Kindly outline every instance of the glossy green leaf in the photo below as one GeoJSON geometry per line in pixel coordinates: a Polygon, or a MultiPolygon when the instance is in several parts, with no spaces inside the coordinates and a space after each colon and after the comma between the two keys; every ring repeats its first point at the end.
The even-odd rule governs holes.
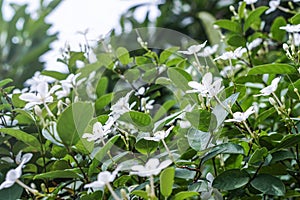
{"type": "Polygon", "coordinates": [[[35,149],[40,150],[41,146],[39,141],[35,136],[30,134],[17,129],[7,128],[1,128],[0,131],[1,132],[5,134],[7,134],[11,136],[17,138],[15,139],[19,140],[32,147],[35,149]]]}
{"type": "Polygon", "coordinates": [[[245,38],[241,35],[237,34],[236,34],[229,36],[229,37],[227,41],[228,44],[235,47],[246,46],[246,42],[245,38]]]}
{"type": "Polygon", "coordinates": [[[286,36],[286,32],[285,30],[281,30],[280,27],[285,26],[287,24],[285,18],[281,16],[279,17],[277,17],[273,22],[271,26],[271,30],[270,31],[273,39],[277,40],[278,41],[282,42],[285,36],[286,36]]]}
{"type": "Polygon", "coordinates": [[[9,78],[5,79],[0,81],[0,88],[1,88],[9,83],[13,82],[13,80],[9,78]]]}
{"type": "Polygon", "coordinates": [[[65,80],[67,78],[68,74],[66,74],[56,71],[44,70],[40,73],[43,75],[51,77],[57,80],[65,80]]]}
{"type": "Polygon", "coordinates": [[[97,85],[96,89],[96,93],[97,97],[101,97],[102,95],[106,94],[106,92],[109,82],[108,78],[104,76],[105,77],[101,77],[98,82],[97,85]]]}
{"type": "Polygon", "coordinates": [[[121,116],[120,120],[131,123],[136,126],[140,129],[146,130],[150,128],[151,128],[152,124],[152,119],[150,115],[148,114],[136,111],[129,111],[121,116]]]}
{"type": "Polygon", "coordinates": [[[130,193],[133,195],[135,195],[140,197],[144,199],[148,199],[148,193],[146,191],[140,190],[135,190],[130,193]]]}
{"type": "Polygon", "coordinates": [[[300,13],[298,13],[294,15],[290,20],[291,23],[295,25],[300,24],[300,13]]]}
{"type": "Polygon", "coordinates": [[[191,89],[188,85],[188,82],[193,80],[192,79],[191,76],[185,71],[181,69],[177,68],[168,68],[168,69],[167,73],[169,78],[170,78],[177,88],[179,88],[185,91],[191,89]]]}
{"type": "Polygon", "coordinates": [[[0,200],[13,200],[20,199],[21,196],[24,189],[20,186],[18,184],[14,184],[14,185],[8,188],[3,188],[5,189],[0,190],[0,200]]]}
{"type": "Polygon", "coordinates": [[[297,73],[297,69],[292,66],[292,65],[280,63],[274,63],[272,64],[267,64],[256,66],[253,68],[249,70],[248,75],[269,74],[290,74],[297,73]]]}
{"type": "Polygon", "coordinates": [[[249,164],[254,165],[258,165],[262,162],[264,162],[266,155],[267,157],[268,152],[267,148],[263,147],[263,148],[256,149],[252,155],[251,156],[248,162],[249,164]]]}
{"type": "Polygon", "coordinates": [[[158,146],[158,142],[150,140],[142,139],[138,140],[135,144],[135,146],[136,150],[143,154],[148,155],[156,151],[158,146]]]}
{"type": "Polygon", "coordinates": [[[196,109],[191,112],[187,112],[186,115],[186,117],[188,120],[192,125],[194,127],[204,132],[207,132],[212,131],[216,128],[217,124],[217,121],[216,116],[212,113],[205,110],[196,110],[196,109]]]}
{"type": "Polygon", "coordinates": [[[241,33],[242,29],[240,24],[237,22],[225,19],[221,19],[223,20],[219,20],[215,22],[215,24],[224,29],[237,33],[241,33]]]}
{"type": "Polygon", "coordinates": [[[300,143],[300,135],[298,134],[294,134],[292,135],[286,135],[278,145],[276,145],[276,149],[281,149],[293,147],[295,145],[300,143]]]}
{"type": "Polygon", "coordinates": [[[173,189],[173,185],[174,181],[175,171],[174,167],[170,167],[163,170],[160,175],[160,188],[161,194],[165,197],[169,197],[171,194],[173,189]]]}
{"type": "Polygon", "coordinates": [[[244,28],[245,33],[251,25],[257,21],[260,21],[260,16],[269,8],[265,6],[261,6],[257,8],[251,12],[250,13],[246,20],[245,21],[244,28]]]}
{"type": "Polygon", "coordinates": [[[95,103],[95,107],[96,111],[98,111],[104,109],[105,107],[106,106],[111,103],[111,102],[113,99],[114,93],[109,93],[104,95],[103,95],[99,98],[97,99],[95,103]]]}
{"type": "Polygon", "coordinates": [[[76,103],[71,104],[68,108],[64,110],[58,119],[57,124],[57,130],[60,137],[63,143],[70,146],[76,144],[81,138],[89,122],[92,118],[94,113],[93,107],[91,103],[76,102],[76,103]]]}
{"type": "Polygon", "coordinates": [[[215,188],[223,190],[232,190],[240,188],[245,185],[247,184],[250,179],[249,175],[244,171],[242,171],[238,169],[233,169],[225,171],[216,177],[213,182],[212,186],[215,188]]]}
{"type": "Polygon", "coordinates": [[[268,174],[260,174],[254,178],[255,179],[251,181],[251,186],[260,191],[264,194],[271,195],[279,196],[283,196],[285,193],[285,186],[282,181],[278,178],[268,174]]]}
{"type": "Polygon", "coordinates": [[[198,192],[188,191],[183,191],[178,193],[174,196],[174,200],[182,200],[189,199],[191,197],[198,196],[199,194],[198,192]]]}

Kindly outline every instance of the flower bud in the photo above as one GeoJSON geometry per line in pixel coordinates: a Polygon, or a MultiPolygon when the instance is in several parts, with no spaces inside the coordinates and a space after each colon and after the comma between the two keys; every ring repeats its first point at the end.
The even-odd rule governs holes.
{"type": "Polygon", "coordinates": [[[229,8],[230,11],[234,13],[235,13],[235,9],[234,6],[230,5],[229,8]]]}
{"type": "Polygon", "coordinates": [[[274,106],[275,104],[276,106],[276,101],[273,99],[275,98],[269,97],[269,100],[270,104],[274,106]]]}
{"type": "Polygon", "coordinates": [[[42,117],[42,112],[41,108],[37,105],[34,106],[34,110],[35,114],[39,117],[42,117]]]}
{"type": "Polygon", "coordinates": [[[283,45],[283,49],[286,51],[289,51],[289,47],[285,42],[283,45]]]}
{"type": "Polygon", "coordinates": [[[122,189],[120,190],[121,194],[123,200],[128,200],[126,190],[124,189],[122,189]]]}

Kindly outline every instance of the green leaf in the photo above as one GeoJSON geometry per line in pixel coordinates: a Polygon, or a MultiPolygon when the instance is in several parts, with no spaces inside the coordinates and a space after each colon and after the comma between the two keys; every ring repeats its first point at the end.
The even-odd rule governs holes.
{"type": "Polygon", "coordinates": [[[65,80],[67,78],[68,74],[66,74],[56,71],[44,70],[40,73],[43,75],[51,77],[57,80],[65,80]]]}
{"type": "Polygon", "coordinates": [[[198,196],[199,194],[198,192],[188,191],[183,191],[178,193],[174,196],[174,200],[183,200],[187,199],[191,197],[198,196]]]}
{"type": "Polygon", "coordinates": [[[258,124],[262,123],[270,116],[277,111],[274,109],[276,108],[272,107],[270,108],[267,110],[266,110],[259,114],[259,115],[256,120],[256,124],[258,124]]]}
{"type": "Polygon", "coordinates": [[[111,55],[108,53],[99,53],[97,56],[98,61],[99,59],[99,64],[104,66],[109,69],[111,69],[111,64],[114,63],[112,57],[111,59],[111,55]]]}
{"type": "Polygon", "coordinates": [[[232,21],[225,19],[221,19],[223,20],[219,20],[215,22],[215,24],[224,29],[237,33],[241,33],[242,27],[241,29],[241,25],[238,22],[232,21]]]}
{"type": "Polygon", "coordinates": [[[102,95],[106,94],[107,86],[108,88],[108,83],[109,81],[107,77],[101,77],[98,82],[97,85],[96,89],[96,93],[97,97],[101,97],[102,95]]]}
{"type": "Polygon", "coordinates": [[[205,150],[208,146],[211,138],[211,134],[208,132],[203,132],[194,128],[190,128],[187,134],[188,142],[191,148],[192,148],[197,151],[205,150]]]}
{"type": "Polygon", "coordinates": [[[298,80],[293,83],[289,84],[288,88],[288,92],[287,94],[291,97],[295,99],[296,99],[300,98],[298,96],[294,91],[295,88],[299,90],[297,91],[300,92],[300,79],[298,80]]]}
{"type": "Polygon", "coordinates": [[[239,18],[242,19],[244,18],[245,14],[246,7],[247,5],[245,1],[242,1],[240,5],[239,4],[238,12],[239,18]]]}
{"type": "Polygon", "coordinates": [[[170,78],[177,88],[179,88],[183,90],[184,91],[191,89],[188,85],[188,82],[192,81],[192,79],[190,75],[185,71],[179,68],[168,68],[168,69],[167,73],[169,78],[170,78]]]}
{"type": "MultiPolygon", "coordinates": [[[[11,187],[2,189],[1,191],[0,189],[0,200],[11,200],[20,199],[23,191],[24,189],[20,186],[17,184],[15,184],[11,187]]],[[[2,184],[2,181],[1,182],[2,184]]]]}
{"type": "Polygon", "coordinates": [[[156,151],[158,146],[158,142],[150,140],[142,139],[138,140],[135,144],[135,146],[136,150],[143,154],[148,155],[156,151]]]}
{"type": "Polygon", "coordinates": [[[103,95],[99,98],[97,99],[95,103],[95,107],[96,111],[98,111],[104,109],[106,105],[107,106],[110,102],[111,104],[112,98],[113,100],[114,93],[110,93],[103,95]]]}
{"type": "Polygon", "coordinates": [[[238,169],[232,169],[224,172],[217,176],[214,180],[212,186],[215,188],[223,190],[232,190],[240,188],[245,185],[247,184],[250,179],[249,175],[244,171],[242,171],[238,169]]]}
{"type": "Polygon", "coordinates": [[[0,88],[1,88],[9,83],[13,82],[13,80],[9,78],[5,79],[0,81],[0,88]]]}
{"type": "Polygon", "coordinates": [[[102,161],[103,159],[107,154],[108,151],[109,153],[109,151],[113,146],[116,141],[117,141],[120,136],[118,135],[116,135],[114,136],[108,140],[104,146],[100,148],[100,150],[96,153],[95,158],[96,159],[99,161],[102,161]]]}
{"type": "Polygon", "coordinates": [[[170,167],[163,170],[160,175],[160,188],[161,194],[165,197],[167,197],[171,195],[173,187],[175,172],[175,171],[174,167],[170,167]]]}
{"type": "Polygon", "coordinates": [[[297,73],[297,69],[295,69],[292,65],[280,63],[274,63],[272,64],[266,64],[257,66],[249,70],[248,75],[269,74],[290,74],[297,73]]]}
{"type": "Polygon", "coordinates": [[[260,15],[261,15],[269,8],[265,6],[261,6],[251,12],[250,13],[246,20],[245,21],[244,28],[244,32],[246,32],[250,26],[254,23],[258,21],[260,21],[260,15]]]}
{"type": "Polygon", "coordinates": [[[132,60],[131,58],[130,60],[130,56],[129,53],[127,49],[123,47],[119,47],[116,51],[117,57],[123,65],[125,65],[129,64],[132,60]]]}
{"type": "Polygon", "coordinates": [[[232,35],[231,35],[227,41],[228,44],[235,47],[246,46],[246,42],[245,38],[242,35],[236,34],[232,35]]]}
{"type": "Polygon", "coordinates": [[[138,68],[134,68],[132,69],[128,69],[124,74],[125,79],[129,82],[131,83],[132,82],[137,80],[140,76],[140,70],[136,69],[138,68]]]}
{"type": "Polygon", "coordinates": [[[186,112],[186,117],[191,124],[196,128],[204,132],[207,132],[212,131],[216,128],[217,124],[217,120],[215,115],[212,113],[206,110],[196,110],[196,109],[191,112],[186,112]]]}
{"type": "Polygon", "coordinates": [[[33,179],[54,179],[58,178],[62,179],[67,178],[80,178],[80,176],[76,173],[72,171],[66,170],[57,170],[55,171],[54,171],[43,173],[36,175],[35,175],[33,179]]]}
{"type": "Polygon", "coordinates": [[[294,15],[290,20],[290,22],[294,25],[300,24],[300,13],[298,13],[294,15]]]}
{"type": "Polygon", "coordinates": [[[1,128],[0,131],[1,132],[9,135],[16,138],[18,140],[19,140],[32,147],[35,149],[41,150],[40,149],[40,143],[38,139],[34,136],[32,135],[17,129],[3,128],[1,128]]]}
{"type": "Polygon", "coordinates": [[[58,119],[57,124],[57,128],[58,134],[65,145],[69,145],[70,146],[76,144],[81,138],[83,134],[85,129],[88,125],[89,122],[92,118],[94,113],[93,107],[91,103],[76,102],[76,103],[71,104],[68,108],[63,111],[58,119]]]}
{"type": "Polygon", "coordinates": [[[159,120],[164,115],[166,114],[168,110],[172,108],[177,102],[174,100],[169,100],[165,102],[158,110],[155,114],[154,118],[152,119],[155,121],[159,120]]]}
{"type": "Polygon", "coordinates": [[[260,174],[253,179],[250,184],[256,189],[260,191],[264,194],[271,195],[279,196],[283,196],[285,193],[285,187],[281,180],[271,175],[267,174],[260,174]]]}
{"type": "Polygon", "coordinates": [[[281,30],[280,27],[285,26],[287,24],[285,18],[281,16],[279,17],[277,17],[273,22],[271,26],[270,32],[273,39],[277,40],[277,41],[281,42],[283,41],[285,36],[286,36],[286,32],[285,30],[281,30]]]}
{"type": "Polygon", "coordinates": [[[93,192],[86,195],[80,197],[80,200],[90,200],[101,199],[102,197],[102,191],[98,190],[98,191],[93,192]]]}
{"type": "Polygon", "coordinates": [[[130,123],[134,125],[140,129],[143,130],[147,130],[151,128],[152,126],[153,125],[151,116],[149,114],[136,111],[130,111],[124,114],[120,117],[120,120],[123,121],[130,123]]]}
{"type": "Polygon", "coordinates": [[[165,49],[162,53],[161,51],[160,58],[159,56],[160,62],[161,64],[165,63],[170,56],[174,53],[179,50],[179,47],[172,47],[165,49]]]}
{"type": "Polygon", "coordinates": [[[140,66],[151,63],[151,60],[149,58],[142,56],[136,56],[135,59],[135,63],[139,66],[140,66]]]}
{"type": "Polygon", "coordinates": [[[135,190],[130,193],[133,195],[135,195],[140,197],[144,199],[148,199],[148,193],[146,191],[140,190],[135,190]]]}
{"type": "Polygon", "coordinates": [[[274,148],[278,150],[279,149],[283,149],[293,147],[295,145],[300,143],[300,134],[292,134],[294,135],[289,135],[285,136],[282,140],[282,141],[274,148]]]}
{"type": "Polygon", "coordinates": [[[264,162],[266,155],[267,157],[268,151],[266,147],[264,147],[262,148],[256,149],[252,155],[251,156],[248,162],[251,165],[258,165],[262,162],[264,162]]]}

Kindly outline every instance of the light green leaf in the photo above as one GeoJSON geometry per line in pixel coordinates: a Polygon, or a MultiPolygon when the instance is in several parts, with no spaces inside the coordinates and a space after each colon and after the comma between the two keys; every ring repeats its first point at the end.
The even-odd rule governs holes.
{"type": "Polygon", "coordinates": [[[280,179],[268,174],[259,174],[258,176],[254,178],[255,179],[251,181],[251,185],[256,189],[262,192],[263,192],[263,194],[279,196],[283,196],[285,193],[285,186],[280,179]]]}
{"type": "Polygon", "coordinates": [[[292,65],[280,63],[274,63],[272,64],[266,64],[257,66],[249,70],[248,75],[269,74],[290,74],[297,73],[297,69],[295,69],[292,65]]]}
{"type": "Polygon", "coordinates": [[[183,191],[178,193],[174,196],[174,200],[183,200],[187,199],[191,197],[198,196],[199,194],[198,192],[188,191],[183,191]]]}
{"type": "Polygon", "coordinates": [[[135,144],[135,146],[136,150],[143,154],[148,155],[156,151],[158,146],[158,142],[150,140],[142,139],[138,140],[135,144]]]}
{"type": "Polygon", "coordinates": [[[196,109],[191,112],[187,112],[186,115],[187,120],[192,124],[192,126],[204,132],[207,132],[212,131],[216,128],[217,124],[217,120],[215,115],[212,113],[206,110],[196,110],[196,109]]]}
{"type": "Polygon", "coordinates": [[[1,88],[9,83],[13,82],[13,80],[9,78],[5,79],[0,81],[0,88],[1,88]]]}
{"type": "Polygon", "coordinates": [[[76,103],[71,104],[68,108],[64,110],[58,119],[57,126],[57,130],[60,137],[63,143],[70,146],[76,144],[81,138],[83,134],[85,129],[88,125],[89,121],[92,119],[94,112],[93,107],[91,103],[76,102],[76,103]]]}
{"type": "Polygon", "coordinates": [[[271,31],[272,38],[280,42],[282,42],[285,36],[286,36],[286,31],[284,30],[282,30],[279,28],[286,25],[286,21],[284,17],[280,16],[281,17],[277,17],[273,22],[271,26],[270,33],[271,31]]]}
{"type": "Polygon", "coordinates": [[[175,172],[175,171],[174,167],[170,167],[163,170],[160,175],[160,188],[161,194],[165,197],[167,197],[171,195],[173,187],[175,172]]]}
{"type": "Polygon", "coordinates": [[[224,29],[229,30],[236,33],[241,33],[242,29],[240,24],[237,22],[225,19],[221,19],[223,20],[219,20],[215,22],[215,24],[224,29]]]}
{"type": "Polygon", "coordinates": [[[34,136],[32,135],[17,129],[7,128],[1,128],[0,131],[1,132],[9,135],[16,138],[18,140],[19,140],[32,147],[34,147],[34,149],[36,149],[40,150],[40,143],[38,139],[34,136]]]}
{"type": "Polygon", "coordinates": [[[246,41],[244,37],[242,35],[238,34],[236,34],[229,36],[229,37],[227,41],[228,44],[235,47],[246,46],[246,41]]]}
{"type": "Polygon", "coordinates": [[[132,60],[131,58],[130,60],[130,56],[129,53],[127,49],[123,47],[119,47],[116,51],[117,57],[123,65],[125,65],[129,64],[132,60]]]}
{"type": "Polygon", "coordinates": [[[233,190],[241,187],[247,184],[250,179],[249,175],[244,171],[242,171],[238,169],[230,169],[232,170],[228,170],[222,173],[215,178],[212,185],[215,189],[216,188],[223,190],[233,190]]]}
{"type": "Polygon", "coordinates": [[[148,199],[148,193],[146,191],[140,190],[135,190],[130,193],[133,195],[135,195],[140,197],[144,199],[148,199]]]}
{"type": "Polygon", "coordinates": [[[220,35],[217,30],[213,27],[216,20],[216,19],[212,14],[208,12],[203,11],[198,13],[198,16],[205,28],[206,29],[204,29],[208,38],[210,45],[219,44],[220,40],[220,35]]]}
{"type": "Polygon", "coordinates": [[[168,110],[172,108],[176,103],[176,101],[174,100],[169,100],[165,102],[158,110],[155,115],[153,119],[155,121],[159,120],[162,116],[166,114],[168,110]]]}
{"type": "Polygon", "coordinates": [[[179,47],[172,47],[165,49],[160,55],[159,60],[160,58],[160,63],[162,64],[166,62],[169,57],[174,53],[179,50],[179,47]]]}
{"type": "Polygon", "coordinates": [[[175,85],[176,86],[184,91],[191,89],[188,85],[188,82],[192,81],[192,79],[190,75],[185,71],[179,68],[168,68],[167,75],[168,73],[168,76],[172,81],[175,85]]]}
{"type": "Polygon", "coordinates": [[[150,130],[153,125],[152,119],[150,115],[149,114],[136,111],[130,111],[124,114],[120,117],[120,120],[123,121],[130,123],[134,125],[140,129],[143,130],[150,130]]]}
{"type": "Polygon", "coordinates": [[[112,148],[114,144],[118,139],[120,136],[118,135],[116,135],[114,136],[108,140],[104,146],[100,148],[100,150],[96,153],[95,158],[96,159],[99,161],[102,161],[105,156],[106,156],[108,151],[112,148]]]}
{"type": "Polygon", "coordinates": [[[300,24],[300,13],[295,14],[291,19],[290,18],[291,23],[295,25],[300,24]]]}
{"type": "Polygon", "coordinates": [[[40,73],[43,75],[48,76],[58,80],[63,80],[67,78],[68,74],[66,74],[56,71],[45,70],[40,73]]]}
{"type": "Polygon", "coordinates": [[[95,107],[96,111],[98,111],[104,109],[106,105],[107,106],[110,102],[111,104],[112,98],[113,100],[114,93],[110,93],[103,95],[99,98],[97,99],[95,103],[95,107]]]}
{"type": "Polygon", "coordinates": [[[98,82],[97,84],[96,91],[97,97],[101,97],[102,95],[106,94],[106,92],[108,85],[108,78],[104,76],[105,77],[101,77],[98,82]]]}
{"type": "Polygon", "coordinates": [[[211,135],[209,132],[203,132],[194,128],[190,128],[187,134],[188,142],[191,148],[192,148],[197,151],[199,151],[203,150],[208,147],[210,141],[211,135]]]}

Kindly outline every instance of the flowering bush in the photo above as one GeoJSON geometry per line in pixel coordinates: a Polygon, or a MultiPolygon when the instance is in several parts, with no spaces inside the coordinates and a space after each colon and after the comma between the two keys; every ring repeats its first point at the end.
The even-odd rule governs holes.
{"type": "Polygon", "coordinates": [[[155,36],[151,35],[151,29],[138,29],[135,43],[127,37],[124,47],[120,47],[122,40],[101,41],[103,48],[94,51],[80,52],[66,51],[62,60],[68,67],[69,74],[51,71],[38,72],[24,84],[28,87],[18,91],[7,85],[12,79],[5,79],[0,82],[1,92],[1,139],[0,196],[9,199],[141,199],[253,199],[262,198],[277,199],[296,198],[300,196],[299,124],[300,50],[300,16],[295,9],[297,2],[288,2],[289,8],[281,6],[280,1],[271,1],[269,6],[255,7],[256,1],[245,1],[239,4],[238,8],[229,7],[234,15],[230,20],[223,19],[215,22],[216,30],[223,40],[218,44],[208,45],[209,41],[198,44],[191,40],[165,29],[156,28],[166,43],[155,44],[155,36]],[[290,13],[289,20],[279,15],[271,24],[267,24],[261,19],[277,9],[290,13]],[[165,47],[171,39],[177,42],[178,47],[165,47]],[[77,67],[79,62],[85,62],[84,67],[77,67]]]}

